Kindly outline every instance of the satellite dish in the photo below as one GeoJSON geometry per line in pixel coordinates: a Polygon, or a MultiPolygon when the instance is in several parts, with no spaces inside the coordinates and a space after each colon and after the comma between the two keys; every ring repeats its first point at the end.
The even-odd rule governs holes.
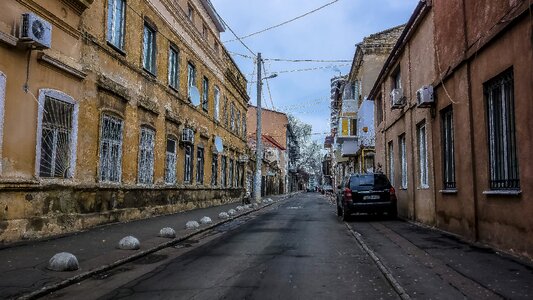
{"type": "Polygon", "coordinates": [[[216,136],[214,140],[215,147],[218,153],[222,153],[223,151],[223,142],[221,137],[217,136],[216,136]]]}
{"type": "Polygon", "coordinates": [[[192,104],[196,106],[200,105],[200,93],[198,89],[194,86],[190,86],[189,89],[189,97],[192,104]]]}

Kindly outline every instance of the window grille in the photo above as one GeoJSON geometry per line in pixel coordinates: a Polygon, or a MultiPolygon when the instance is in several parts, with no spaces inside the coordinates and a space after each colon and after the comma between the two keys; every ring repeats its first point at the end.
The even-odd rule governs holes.
{"type": "Polygon", "coordinates": [[[202,98],[203,96],[202,103],[202,109],[207,112],[208,110],[209,89],[209,82],[207,78],[205,76],[203,79],[203,93],[202,98]]]}
{"type": "Polygon", "coordinates": [[[220,106],[219,108],[220,102],[220,91],[218,87],[216,86],[215,85],[214,92],[214,98],[215,104],[214,102],[215,114],[215,119],[216,121],[220,121],[220,106]]]}
{"type": "Polygon", "coordinates": [[[169,59],[168,74],[168,78],[169,86],[177,90],[179,89],[179,54],[178,50],[171,46],[169,49],[169,59]]]}
{"type": "Polygon", "coordinates": [[[441,115],[442,137],[442,149],[443,171],[443,183],[444,189],[456,189],[455,172],[454,149],[454,136],[453,117],[453,113],[451,105],[450,107],[442,111],[441,115]]]}
{"type": "Polygon", "coordinates": [[[519,172],[516,144],[515,129],[513,71],[511,69],[484,84],[485,94],[487,105],[488,134],[489,154],[490,184],[491,189],[520,189],[519,172]]]}
{"type": "Polygon", "coordinates": [[[197,165],[196,182],[199,184],[203,184],[204,180],[204,149],[200,147],[198,147],[197,150],[197,165]]]}
{"type": "Polygon", "coordinates": [[[401,170],[400,168],[401,174],[401,188],[403,189],[407,189],[408,185],[408,184],[407,163],[405,134],[399,137],[400,157],[400,164],[401,170]]]}
{"type": "Polygon", "coordinates": [[[218,155],[214,153],[212,155],[211,175],[211,184],[212,186],[216,186],[218,183],[218,155]]]}
{"type": "Polygon", "coordinates": [[[429,185],[428,180],[428,172],[427,151],[426,124],[422,124],[417,127],[418,143],[419,169],[420,174],[420,186],[426,189],[429,185]]]}
{"type": "Polygon", "coordinates": [[[389,178],[392,186],[393,185],[394,187],[394,148],[393,143],[391,140],[388,144],[388,152],[389,170],[389,178]]]}
{"type": "Polygon", "coordinates": [[[184,148],[185,152],[184,159],[184,182],[187,183],[191,183],[192,178],[193,166],[193,149],[191,145],[185,145],[184,148]]]}
{"type": "Polygon", "coordinates": [[[172,138],[168,138],[167,140],[166,151],[165,174],[165,183],[170,184],[172,184],[176,183],[176,164],[177,158],[176,156],[177,142],[176,140],[172,138]]]}
{"type": "Polygon", "coordinates": [[[155,133],[153,130],[146,127],[141,127],[141,134],[139,148],[138,176],[138,182],[142,184],[153,184],[154,162],[154,143],[155,133]]]}
{"type": "Polygon", "coordinates": [[[157,73],[156,72],[156,34],[155,30],[151,28],[148,24],[145,23],[144,28],[143,51],[143,68],[153,74],[157,73]]]}
{"type": "Polygon", "coordinates": [[[72,159],[71,154],[71,145],[73,121],[74,104],[65,102],[48,96],[45,97],[44,108],[42,118],[41,147],[41,152],[39,174],[42,177],[46,177],[67,178],[71,176],[70,171],[72,159]]]}
{"type": "Polygon", "coordinates": [[[125,0],[108,0],[107,33],[107,41],[117,48],[123,50],[124,46],[125,12],[125,0]]]}
{"type": "Polygon", "coordinates": [[[100,180],[104,182],[120,182],[121,178],[121,171],[122,149],[123,139],[122,135],[123,129],[123,121],[115,117],[108,115],[103,115],[101,127],[100,150],[100,180]]]}
{"type": "Polygon", "coordinates": [[[221,185],[224,187],[228,186],[227,185],[227,163],[226,158],[227,157],[223,156],[221,158],[221,185]]]}

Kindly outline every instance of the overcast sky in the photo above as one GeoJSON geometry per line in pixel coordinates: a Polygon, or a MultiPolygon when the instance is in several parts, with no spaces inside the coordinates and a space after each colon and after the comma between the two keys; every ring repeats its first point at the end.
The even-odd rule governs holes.
{"type": "MultiPolygon", "coordinates": [[[[337,60],[352,60],[355,50],[355,44],[359,43],[366,36],[407,22],[419,0],[341,0],[317,12],[283,26],[243,40],[254,52],[261,52],[264,58],[337,60]]],[[[320,67],[328,67],[312,71],[280,73],[278,77],[268,81],[270,86],[271,98],[266,83],[263,90],[263,107],[272,108],[271,99],[276,110],[283,111],[294,115],[304,122],[313,125],[314,139],[323,142],[325,133],[329,131],[329,106],[330,78],[340,73],[348,74],[351,63],[301,63],[266,61],[266,69],[270,73],[320,67]],[[343,66],[330,67],[339,64],[343,66]]],[[[220,15],[240,37],[283,22],[317,8],[333,0],[211,0],[220,15]]],[[[255,68],[253,60],[236,55],[232,56],[249,81],[256,81],[252,76],[255,68]]],[[[226,42],[225,46],[230,51],[246,55],[251,55],[239,42],[226,42]]],[[[253,83],[249,91],[252,103],[256,105],[256,87],[253,83]]],[[[222,34],[222,41],[235,39],[229,30],[222,34]]]]}

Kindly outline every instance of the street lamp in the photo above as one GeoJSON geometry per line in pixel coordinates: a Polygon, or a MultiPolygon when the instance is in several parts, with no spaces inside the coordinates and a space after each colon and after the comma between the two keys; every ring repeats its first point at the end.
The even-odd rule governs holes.
{"type": "Polygon", "coordinates": [[[259,203],[261,199],[261,179],[262,157],[262,113],[261,102],[262,80],[274,78],[279,75],[275,73],[262,79],[261,71],[262,61],[261,57],[261,53],[258,53],[257,60],[257,108],[257,112],[256,141],[256,166],[254,182],[254,199],[256,203],[259,203]]]}

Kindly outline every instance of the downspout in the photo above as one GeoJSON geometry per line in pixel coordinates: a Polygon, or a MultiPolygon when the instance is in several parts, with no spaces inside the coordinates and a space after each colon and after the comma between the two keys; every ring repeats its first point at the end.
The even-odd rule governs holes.
{"type": "MultiPolygon", "coordinates": [[[[415,162],[416,146],[413,141],[414,141],[413,136],[416,135],[416,124],[413,124],[413,110],[408,110],[410,119],[411,128],[410,143],[412,151],[411,160],[412,171],[411,174],[414,174],[413,179],[411,182],[412,187],[413,209],[413,216],[415,221],[417,220],[416,209],[416,167],[415,162]],[[413,132],[413,127],[414,129],[414,135],[413,132]]],[[[412,92],[411,68],[411,56],[410,45],[406,44],[408,56],[408,73],[409,93],[409,97],[411,100],[412,92]]]]}

